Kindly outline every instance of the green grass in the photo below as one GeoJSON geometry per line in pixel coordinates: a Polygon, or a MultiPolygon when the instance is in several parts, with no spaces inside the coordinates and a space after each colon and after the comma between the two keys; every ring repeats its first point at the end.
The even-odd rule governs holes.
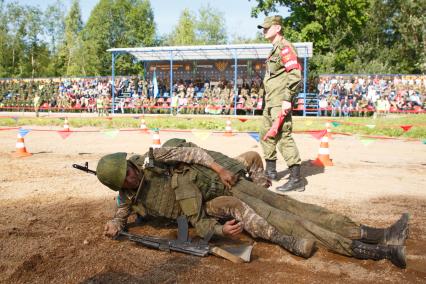
{"type": "MultiPolygon", "coordinates": [[[[298,131],[321,130],[325,128],[325,122],[332,120],[341,123],[338,127],[332,127],[332,131],[354,134],[377,135],[384,136],[410,138],[421,139],[426,139],[426,114],[419,114],[417,115],[392,115],[382,118],[340,118],[318,117],[294,117],[294,130],[298,131]],[[400,125],[414,125],[409,131],[404,132],[400,125]],[[375,128],[370,128],[365,125],[375,125],[375,128]]],[[[203,129],[219,131],[224,131],[226,124],[226,118],[222,117],[172,117],[167,115],[155,117],[146,116],[145,119],[148,128],[173,129],[203,129]]],[[[69,118],[69,124],[71,128],[90,127],[94,127],[103,129],[122,128],[140,128],[140,119],[135,119],[132,117],[115,117],[110,120],[103,118],[69,118]]],[[[27,117],[16,120],[9,118],[0,118],[0,127],[40,126],[63,127],[64,121],[58,118],[30,118],[27,117]]],[[[234,131],[258,131],[261,123],[261,116],[254,117],[240,117],[248,120],[243,122],[236,118],[232,118],[232,127],[234,131]]]]}

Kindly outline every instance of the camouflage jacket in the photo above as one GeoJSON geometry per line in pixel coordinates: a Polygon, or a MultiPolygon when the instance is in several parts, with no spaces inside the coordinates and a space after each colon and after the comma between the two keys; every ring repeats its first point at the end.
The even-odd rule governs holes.
{"type": "Polygon", "coordinates": [[[297,54],[295,49],[292,44],[284,39],[275,42],[271,51],[266,61],[266,73],[263,81],[266,93],[265,101],[267,107],[281,106],[283,100],[291,102],[301,82],[301,67],[297,60],[297,54]]]}
{"type": "Polygon", "coordinates": [[[210,172],[209,166],[215,161],[207,152],[200,148],[183,147],[181,148],[167,148],[154,149],[154,154],[155,166],[152,168],[146,168],[147,155],[134,155],[128,160],[132,163],[144,174],[144,186],[141,194],[137,202],[131,202],[136,193],[133,191],[119,190],[119,196],[118,209],[112,221],[122,229],[126,223],[128,217],[132,212],[136,212],[142,215],[148,215],[156,217],[164,217],[174,219],[183,214],[187,216],[190,222],[195,228],[198,235],[202,237],[208,237],[214,234],[222,234],[222,227],[217,220],[206,215],[203,208],[203,202],[211,198],[224,194],[223,190],[210,196],[207,195],[211,184],[207,184],[199,171],[195,170],[191,166],[198,166],[202,172],[210,172]]]}

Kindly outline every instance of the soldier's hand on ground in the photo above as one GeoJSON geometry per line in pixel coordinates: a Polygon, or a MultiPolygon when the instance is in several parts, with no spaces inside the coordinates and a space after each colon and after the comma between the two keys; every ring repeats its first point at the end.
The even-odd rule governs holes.
{"type": "Polygon", "coordinates": [[[286,101],[283,101],[282,104],[282,112],[285,117],[291,110],[291,106],[292,107],[290,102],[286,101]]]}
{"type": "Polygon", "coordinates": [[[222,231],[224,235],[224,236],[231,237],[235,237],[243,231],[243,225],[241,222],[237,222],[234,218],[233,220],[227,221],[223,226],[222,231]]]}
{"type": "Polygon", "coordinates": [[[119,231],[120,231],[120,228],[115,224],[110,221],[105,225],[104,230],[104,235],[108,237],[113,238],[117,236],[119,231]]]}

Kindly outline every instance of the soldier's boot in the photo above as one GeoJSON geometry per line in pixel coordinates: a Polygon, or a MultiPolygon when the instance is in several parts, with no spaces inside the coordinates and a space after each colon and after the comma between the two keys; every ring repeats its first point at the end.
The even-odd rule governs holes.
{"type": "Polygon", "coordinates": [[[270,179],[271,180],[278,180],[278,174],[276,168],[276,160],[266,160],[266,166],[265,173],[266,177],[270,179]]]}
{"type": "Polygon", "coordinates": [[[279,245],[290,252],[298,256],[305,258],[309,258],[314,252],[316,244],[314,240],[298,238],[291,236],[284,235],[278,232],[276,232],[271,236],[270,240],[275,243],[279,245]]]}
{"type": "Polygon", "coordinates": [[[386,259],[391,261],[395,265],[400,268],[406,268],[405,246],[395,245],[389,245],[367,244],[355,240],[352,243],[351,247],[354,257],[358,259],[370,259],[377,260],[386,259]]]}
{"type": "Polygon", "coordinates": [[[408,225],[409,217],[409,213],[405,213],[401,215],[400,219],[388,228],[377,228],[361,225],[361,237],[360,241],[366,243],[380,244],[391,245],[404,245],[404,244],[409,232],[409,223],[408,225]]]}
{"type": "Polygon", "coordinates": [[[276,188],[276,190],[280,191],[281,192],[296,191],[301,192],[305,190],[305,183],[303,179],[301,178],[300,171],[301,167],[298,163],[289,167],[290,173],[290,177],[288,181],[283,185],[276,188]]]}

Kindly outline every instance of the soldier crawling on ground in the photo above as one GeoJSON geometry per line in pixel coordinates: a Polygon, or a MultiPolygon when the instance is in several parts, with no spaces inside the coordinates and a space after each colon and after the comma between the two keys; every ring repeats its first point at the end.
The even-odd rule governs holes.
{"type": "Polygon", "coordinates": [[[119,192],[117,211],[113,219],[105,225],[105,235],[113,237],[124,229],[130,213],[175,219],[181,215],[185,215],[193,226],[198,236],[208,240],[214,235],[231,237],[236,236],[244,230],[254,237],[258,237],[275,243],[296,255],[308,258],[313,254],[317,243],[336,253],[361,259],[387,259],[400,268],[406,268],[404,243],[408,233],[408,214],[404,213],[399,220],[388,228],[374,228],[356,222],[345,216],[316,205],[303,203],[284,195],[278,195],[266,189],[271,185],[263,173],[263,166],[260,156],[255,152],[247,152],[234,159],[217,152],[205,150],[182,139],[171,139],[164,144],[162,148],[154,149],[150,155],[135,155],[126,160],[127,153],[114,153],[101,158],[97,166],[97,177],[105,185],[111,189],[119,192]],[[229,220],[222,224],[219,220],[229,220]]]}

